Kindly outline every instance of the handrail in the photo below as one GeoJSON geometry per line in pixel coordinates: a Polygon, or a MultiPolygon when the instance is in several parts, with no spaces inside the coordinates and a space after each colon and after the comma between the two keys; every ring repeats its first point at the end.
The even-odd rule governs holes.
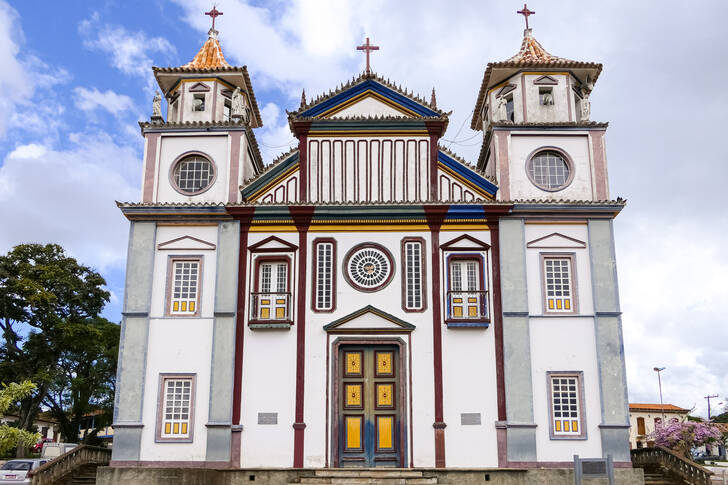
{"type": "Polygon", "coordinates": [[[714,474],[710,470],[686,458],[667,448],[660,446],[641,448],[631,450],[631,460],[634,466],[638,467],[653,466],[658,466],[664,468],[669,472],[678,476],[692,484],[703,485],[711,485],[711,476],[714,474]]]}
{"type": "Polygon", "coordinates": [[[111,449],[86,445],[80,445],[33,470],[27,475],[32,476],[32,485],[54,485],[81,467],[89,464],[104,465],[108,465],[111,459],[111,449]]]}

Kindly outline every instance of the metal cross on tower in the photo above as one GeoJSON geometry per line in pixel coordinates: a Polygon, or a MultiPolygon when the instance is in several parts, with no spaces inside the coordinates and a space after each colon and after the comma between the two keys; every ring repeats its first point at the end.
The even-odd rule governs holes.
{"type": "Polygon", "coordinates": [[[517,10],[517,14],[520,14],[524,16],[526,25],[526,29],[529,29],[528,21],[528,17],[531,15],[537,13],[534,11],[530,11],[527,6],[528,5],[524,3],[524,7],[522,10],[518,11],[517,10]]]}
{"type": "Polygon", "coordinates": [[[216,17],[223,15],[223,13],[217,10],[216,5],[213,5],[213,7],[209,12],[205,12],[205,15],[211,16],[212,20],[212,28],[214,31],[215,27],[215,21],[216,17]]]}
{"type": "Polygon", "coordinates": [[[366,41],[363,45],[355,47],[358,50],[365,51],[366,55],[366,72],[367,74],[371,73],[370,64],[370,52],[375,50],[379,50],[379,46],[375,46],[370,44],[369,38],[367,36],[366,41]]]}

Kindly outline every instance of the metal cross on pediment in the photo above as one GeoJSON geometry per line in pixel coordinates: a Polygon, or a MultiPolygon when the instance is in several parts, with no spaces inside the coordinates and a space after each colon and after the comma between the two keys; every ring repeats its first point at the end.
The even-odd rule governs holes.
{"type": "Polygon", "coordinates": [[[215,27],[215,21],[216,17],[223,15],[223,13],[217,10],[216,5],[213,5],[213,7],[209,12],[205,12],[205,15],[211,16],[212,20],[212,28],[214,31],[215,27]]]}
{"type": "Polygon", "coordinates": [[[531,15],[537,13],[534,11],[530,11],[527,6],[528,5],[524,3],[524,7],[523,9],[516,12],[518,14],[520,14],[524,16],[526,24],[526,29],[529,29],[528,21],[528,17],[531,15]]]}
{"type": "Polygon", "coordinates": [[[370,52],[375,50],[379,50],[379,46],[375,46],[370,44],[369,38],[367,36],[366,41],[363,45],[355,47],[358,50],[365,51],[366,55],[366,72],[367,74],[371,73],[370,64],[370,52]]]}

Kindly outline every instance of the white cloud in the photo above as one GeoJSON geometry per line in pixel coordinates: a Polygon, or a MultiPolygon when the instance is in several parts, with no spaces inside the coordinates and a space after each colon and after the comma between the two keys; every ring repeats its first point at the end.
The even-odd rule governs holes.
{"type": "Polygon", "coordinates": [[[73,89],[74,95],[74,102],[76,107],[81,110],[91,112],[100,109],[105,110],[112,114],[117,115],[135,111],[135,107],[134,103],[130,97],[110,90],[102,92],[95,88],[89,89],[82,87],[77,87],[73,89]]]}
{"type": "MultiPolygon", "coordinates": [[[[79,31],[85,36],[84,45],[89,48],[99,50],[109,55],[111,65],[125,74],[142,78],[146,81],[149,91],[153,88],[153,80],[151,68],[154,63],[151,54],[160,53],[164,59],[175,53],[175,47],[163,37],[150,37],[142,31],[133,32],[120,25],[101,24],[98,14],[94,14],[91,18],[80,22],[79,31]]],[[[159,65],[159,59],[155,59],[159,65]]]]}
{"type": "Polygon", "coordinates": [[[8,230],[0,231],[0,252],[4,252],[14,245],[25,242],[59,243],[81,261],[102,270],[122,265],[125,258],[128,235],[128,226],[113,200],[137,200],[139,196],[138,181],[141,165],[136,149],[118,145],[103,133],[84,133],[69,137],[70,148],[59,150],[38,144],[21,145],[8,155],[0,169],[0,219],[8,230]]]}

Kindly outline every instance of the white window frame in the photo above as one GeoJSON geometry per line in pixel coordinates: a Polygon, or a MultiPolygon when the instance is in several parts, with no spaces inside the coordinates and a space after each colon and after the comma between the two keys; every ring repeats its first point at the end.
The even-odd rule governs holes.
{"type": "MultiPolygon", "coordinates": [[[[575,253],[542,253],[540,255],[540,260],[542,288],[542,302],[544,314],[558,315],[559,314],[573,314],[578,313],[578,288],[576,274],[576,257],[575,253]],[[556,275],[553,271],[549,273],[548,262],[561,261],[563,269],[563,262],[567,261],[568,295],[564,294],[564,289],[563,276],[557,280],[556,275]]],[[[560,271],[558,276],[563,275],[560,271]]]]}
{"type": "Polygon", "coordinates": [[[251,306],[250,323],[292,323],[293,301],[291,287],[293,286],[292,271],[292,260],[289,256],[271,257],[257,257],[254,264],[253,283],[254,290],[251,296],[251,306]],[[267,289],[265,285],[265,271],[266,267],[270,267],[270,275],[267,289]],[[286,268],[283,282],[285,286],[281,287],[281,266],[286,268]]]}
{"type": "MultiPolygon", "coordinates": [[[[202,274],[203,260],[202,256],[170,256],[167,283],[167,293],[165,315],[172,317],[196,317],[200,315],[200,305],[202,289],[202,274]],[[196,266],[195,285],[196,285],[194,298],[189,297],[183,298],[181,294],[185,288],[180,287],[180,291],[177,291],[177,271],[178,265],[193,264],[196,266]]],[[[184,277],[184,273],[180,276],[184,277]]]]}
{"type": "Polygon", "coordinates": [[[584,376],[582,371],[548,371],[547,376],[547,384],[549,415],[549,432],[551,440],[583,440],[587,439],[584,391],[584,376]],[[568,416],[564,416],[563,405],[569,405],[568,416]],[[555,386],[555,380],[559,381],[557,390],[555,386]],[[560,389],[564,385],[568,386],[567,390],[560,389]],[[564,404],[564,398],[570,401],[564,404]],[[572,389],[571,381],[575,384],[572,389]],[[573,430],[576,425],[577,431],[573,430]]]}
{"type": "Polygon", "coordinates": [[[196,374],[160,374],[157,413],[156,442],[183,442],[188,443],[193,441],[194,435],[195,396],[196,390],[196,374]],[[181,400],[172,399],[177,395],[169,396],[168,383],[180,383],[182,391],[181,400]],[[185,386],[189,389],[187,402],[184,401],[185,394],[184,390],[185,386]],[[168,408],[168,403],[172,403],[172,409],[168,408]],[[187,413],[183,412],[186,407],[187,413]]]}

